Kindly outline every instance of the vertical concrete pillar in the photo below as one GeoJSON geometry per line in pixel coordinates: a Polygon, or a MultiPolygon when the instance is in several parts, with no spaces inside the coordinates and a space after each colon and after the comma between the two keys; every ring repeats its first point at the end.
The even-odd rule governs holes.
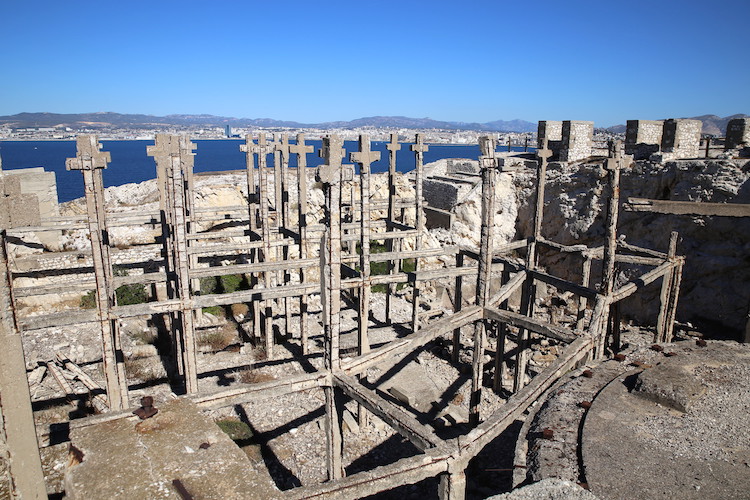
{"type": "Polygon", "coordinates": [[[0,418],[1,429],[7,452],[2,453],[7,460],[10,477],[11,494],[13,498],[32,499],[46,499],[47,497],[35,429],[21,336],[16,325],[15,312],[11,297],[11,284],[6,251],[6,231],[8,227],[9,215],[2,188],[0,189],[0,230],[0,418]]]}
{"type": "MultiPolygon", "coordinates": [[[[306,154],[313,152],[313,146],[306,146],[305,141],[304,134],[301,133],[296,135],[296,145],[290,145],[290,154],[297,154],[297,162],[298,200],[298,228],[300,255],[300,259],[304,260],[309,257],[308,247],[307,222],[308,203],[307,200],[307,165],[306,154]]],[[[308,295],[304,292],[300,297],[300,339],[303,356],[309,353],[308,339],[309,337],[309,324],[307,316],[308,302],[308,295]]],[[[300,268],[300,283],[306,283],[306,272],[305,268],[300,268]]]]}
{"type": "Polygon", "coordinates": [[[77,157],[66,159],[66,169],[71,170],[81,170],[83,175],[87,213],[87,222],[89,230],[92,250],[96,288],[97,310],[102,338],[103,361],[109,406],[116,411],[129,406],[128,397],[128,389],[125,373],[118,321],[110,319],[110,308],[116,305],[115,289],[113,283],[112,268],[109,249],[109,234],[107,228],[102,175],[102,171],[110,160],[109,152],[100,151],[101,146],[94,135],[85,135],[77,137],[77,157]]]}
{"type": "Polygon", "coordinates": [[[169,202],[166,208],[171,222],[168,233],[171,240],[169,247],[173,252],[167,258],[175,281],[172,287],[174,294],[181,301],[180,310],[176,321],[172,322],[173,334],[185,381],[185,391],[190,394],[198,392],[197,361],[195,335],[194,314],[191,304],[191,289],[190,270],[192,261],[188,251],[188,239],[190,220],[193,214],[191,180],[194,157],[193,150],[195,146],[187,136],[172,136],[165,134],[157,134],[155,145],[147,148],[148,154],[154,157],[156,162],[163,166],[165,177],[165,193],[169,202]]]}
{"type": "MultiPolygon", "coordinates": [[[[255,158],[254,143],[251,135],[247,134],[245,138],[245,144],[240,144],[240,150],[245,153],[246,159],[246,178],[248,197],[248,212],[249,220],[248,225],[251,243],[257,236],[258,207],[259,195],[258,188],[255,177],[255,158]]],[[[253,298],[250,304],[250,313],[252,317],[253,341],[262,337],[261,326],[261,302],[253,298]]],[[[251,273],[248,280],[250,288],[257,288],[258,284],[258,278],[257,273],[251,273]]],[[[249,261],[254,264],[258,258],[258,251],[254,248],[250,250],[249,261]]]]}
{"type": "MultiPolygon", "coordinates": [[[[321,156],[327,162],[318,168],[317,178],[323,185],[326,198],[326,227],[320,252],[321,258],[321,296],[323,307],[324,329],[325,333],[324,360],[326,370],[334,372],[340,369],[339,343],[340,329],[341,289],[341,202],[342,160],[344,156],[343,141],[340,137],[333,135],[323,139],[323,146],[320,151],[321,156]]],[[[341,439],[341,429],[334,387],[325,387],[326,407],[327,467],[329,480],[337,479],[342,476],[341,439]]]]}
{"type": "MultiPolygon", "coordinates": [[[[423,134],[416,134],[415,143],[411,146],[411,150],[415,153],[415,192],[416,226],[417,234],[415,240],[415,251],[421,250],[423,245],[423,234],[425,230],[425,220],[423,206],[423,187],[424,173],[423,169],[424,157],[424,153],[430,149],[424,142],[423,134]]],[[[421,281],[415,280],[413,286],[412,332],[416,333],[419,329],[420,295],[421,281]]],[[[415,256],[415,272],[420,271],[420,258],[415,256]]]]}
{"type": "Polygon", "coordinates": [[[464,500],[466,496],[466,476],[465,471],[453,471],[451,472],[444,473],[439,476],[438,498],[441,500],[464,500]]]}
{"type": "MultiPolygon", "coordinates": [[[[479,159],[482,176],[482,221],[480,241],[476,304],[482,307],[487,307],[490,293],[492,262],[494,254],[494,232],[496,205],[497,161],[495,153],[496,139],[488,137],[480,137],[479,142],[481,154],[479,159]]],[[[486,339],[486,326],[484,320],[479,320],[475,324],[472,366],[472,381],[469,411],[469,425],[476,426],[480,419],[479,408],[481,401],[481,395],[484,366],[483,362],[486,339]]]]}
{"type": "MultiPolygon", "coordinates": [[[[395,178],[396,172],[397,152],[402,148],[398,141],[398,133],[392,133],[390,142],[386,144],[389,154],[388,187],[388,221],[395,222],[397,218],[398,209],[397,205],[398,199],[396,195],[395,178]]],[[[392,297],[396,289],[396,284],[390,282],[387,286],[386,297],[386,323],[391,324],[390,318],[392,297]]],[[[400,239],[390,238],[386,240],[387,252],[401,251],[400,239]]],[[[391,275],[400,271],[400,260],[388,261],[388,270],[391,275]]],[[[387,227],[387,231],[394,230],[390,227],[387,227]]]]}

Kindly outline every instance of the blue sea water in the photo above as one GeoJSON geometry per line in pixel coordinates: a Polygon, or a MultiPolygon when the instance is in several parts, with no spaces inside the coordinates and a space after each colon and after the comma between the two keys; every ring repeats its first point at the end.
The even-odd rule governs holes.
{"type": "MultiPolygon", "coordinates": [[[[75,141],[0,141],[0,154],[3,169],[12,169],[42,166],[48,171],[53,171],[56,175],[59,201],[63,202],[84,196],[81,172],[65,170],[65,159],[76,156],[75,141]]],[[[109,151],[112,160],[103,174],[105,187],[140,182],[157,177],[154,159],[146,155],[146,148],[154,142],[150,140],[134,140],[130,141],[102,141],[102,151],[109,151]]],[[[239,150],[244,140],[201,140],[193,141],[196,145],[194,171],[199,172],[245,169],[245,154],[239,150]]],[[[430,144],[429,149],[424,155],[425,164],[444,158],[462,158],[477,159],[479,155],[478,145],[462,145],[430,144]]],[[[397,152],[397,170],[407,172],[415,168],[415,157],[408,143],[401,143],[401,150],[397,152]]],[[[384,172],[388,170],[388,150],[384,141],[373,141],[371,149],[381,152],[381,160],[372,164],[372,172],[384,172]]],[[[322,143],[318,141],[308,141],[314,148],[314,153],[306,155],[308,166],[318,166],[324,161],[317,156],[322,143]]],[[[348,164],[348,154],[358,150],[358,141],[345,141],[346,154],[345,160],[348,164]]],[[[292,155],[290,165],[296,168],[296,156],[292,155]]],[[[270,166],[273,156],[268,156],[270,166]]],[[[519,151],[523,148],[512,148],[519,151]]]]}

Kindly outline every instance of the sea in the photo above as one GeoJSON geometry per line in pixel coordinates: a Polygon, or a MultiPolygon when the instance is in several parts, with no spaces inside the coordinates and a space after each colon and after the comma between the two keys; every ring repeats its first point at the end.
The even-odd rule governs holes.
{"type": "MultiPolygon", "coordinates": [[[[82,174],[78,171],[66,171],[65,160],[76,155],[75,141],[0,141],[0,158],[4,170],[34,167],[42,167],[56,174],[58,197],[59,202],[65,202],[84,196],[82,174]]],[[[147,155],[146,148],[153,144],[154,140],[102,140],[102,150],[110,152],[111,161],[103,173],[104,187],[142,182],[156,177],[155,160],[147,155]]],[[[244,140],[227,139],[223,140],[194,140],[196,145],[194,167],[194,172],[205,172],[237,170],[246,168],[246,155],[239,149],[244,140]]],[[[424,162],[428,163],[445,158],[465,158],[477,160],[479,153],[479,145],[429,144],[429,150],[424,153],[424,162]]],[[[396,157],[397,171],[407,172],[415,169],[415,154],[411,152],[409,143],[402,143],[396,157]]],[[[381,152],[381,159],[370,166],[373,173],[388,171],[389,153],[385,141],[372,141],[372,150],[381,152]]],[[[314,147],[314,153],[306,155],[308,166],[312,167],[324,163],[318,154],[322,141],[311,140],[306,143],[314,147]]],[[[346,156],[345,161],[349,159],[349,153],[358,151],[358,141],[345,141],[346,156]]],[[[291,156],[290,167],[296,167],[296,155],[291,156]]],[[[269,166],[273,164],[273,156],[269,155],[269,166]]],[[[513,147],[514,152],[524,149],[513,147]]]]}

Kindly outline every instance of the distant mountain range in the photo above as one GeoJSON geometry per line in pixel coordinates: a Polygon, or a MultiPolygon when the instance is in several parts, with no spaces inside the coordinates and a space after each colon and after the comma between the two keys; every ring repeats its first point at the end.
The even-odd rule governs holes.
{"type": "Polygon", "coordinates": [[[440,121],[427,118],[413,118],[398,116],[380,116],[360,118],[355,120],[305,124],[291,121],[282,121],[265,118],[255,119],[224,117],[203,114],[199,115],[179,115],[157,116],[137,114],[124,114],[109,112],[74,114],[38,113],[23,113],[7,116],[0,116],[0,124],[14,128],[59,127],[69,127],[74,129],[87,128],[146,128],[150,129],[173,126],[202,126],[262,127],[317,128],[324,129],[368,127],[426,129],[469,130],[503,132],[535,132],[538,124],[521,120],[504,121],[500,120],[484,123],[472,123],[440,121]]]}
{"type": "MultiPolygon", "coordinates": [[[[748,117],[748,115],[742,114],[735,114],[724,118],[714,115],[703,115],[689,118],[703,121],[702,122],[702,133],[721,137],[725,135],[727,124],[731,119],[748,117]]],[[[613,133],[625,133],[626,129],[626,125],[617,125],[604,129],[608,132],[613,133]]]]}

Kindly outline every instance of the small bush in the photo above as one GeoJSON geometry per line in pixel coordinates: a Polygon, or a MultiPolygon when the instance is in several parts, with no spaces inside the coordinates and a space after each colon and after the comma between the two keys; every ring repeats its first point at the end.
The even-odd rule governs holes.
{"type": "Polygon", "coordinates": [[[250,440],[253,436],[252,430],[246,423],[234,418],[225,418],[215,422],[221,430],[227,434],[233,441],[245,441],[250,440]]]}
{"type": "Polygon", "coordinates": [[[96,298],[95,291],[91,290],[81,297],[80,304],[81,309],[93,309],[97,306],[96,302],[96,298]]]}
{"type": "Polygon", "coordinates": [[[148,295],[144,286],[139,284],[132,284],[128,285],[122,285],[116,289],[117,305],[131,305],[144,303],[148,301],[148,295]]]}
{"type": "Polygon", "coordinates": [[[224,315],[224,308],[221,306],[208,306],[208,307],[201,308],[204,313],[208,313],[218,317],[223,317],[224,315]]]}
{"type": "Polygon", "coordinates": [[[238,341],[236,332],[231,329],[231,327],[225,327],[218,330],[214,330],[202,333],[198,339],[198,344],[201,346],[206,346],[215,351],[219,351],[238,341]]]}
{"type": "Polygon", "coordinates": [[[277,380],[275,376],[253,369],[247,368],[236,372],[237,380],[242,383],[247,384],[254,384],[273,381],[273,380],[277,380]]]}

